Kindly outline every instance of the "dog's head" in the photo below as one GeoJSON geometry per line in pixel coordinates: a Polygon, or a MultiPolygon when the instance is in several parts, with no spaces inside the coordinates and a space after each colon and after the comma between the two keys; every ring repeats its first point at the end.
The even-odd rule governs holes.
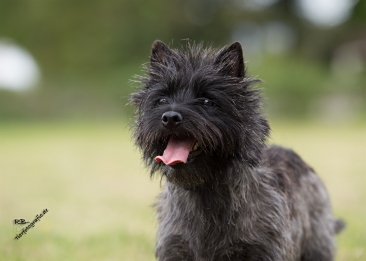
{"type": "Polygon", "coordinates": [[[188,44],[184,51],[170,49],[159,40],[153,43],[150,63],[147,67],[147,76],[140,78],[142,86],[139,90],[131,95],[131,101],[136,107],[136,119],[133,125],[135,142],[142,150],[144,160],[151,169],[151,174],[160,169],[170,182],[183,186],[194,186],[198,184],[220,180],[229,166],[243,165],[250,167],[257,165],[260,157],[260,152],[270,131],[267,122],[260,113],[260,98],[259,91],[250,87],[257,80],[246,76],[241,45],[237,42],[220,50],[215,50],[211,48],[203,48],[202,44],[194,45],[188,44]]]}

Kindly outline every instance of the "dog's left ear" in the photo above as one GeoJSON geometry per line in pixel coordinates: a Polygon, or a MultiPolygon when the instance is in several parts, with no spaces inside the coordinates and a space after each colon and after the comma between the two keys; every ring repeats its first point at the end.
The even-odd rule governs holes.
{"type": "Polygon", "coordinates": [[[215,63],[220,65],[223,66],[222,72],[233,77],[237,77],[242,78],[245,76],[245,71],[243,53],[241,44],[238,42],[234,42],[233,44],[227,47],[223,48],[216,59],[215,63]]]}

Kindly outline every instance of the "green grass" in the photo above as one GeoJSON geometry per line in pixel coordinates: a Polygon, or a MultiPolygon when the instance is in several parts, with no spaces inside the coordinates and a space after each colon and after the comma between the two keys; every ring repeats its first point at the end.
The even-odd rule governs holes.
{"type": "MultiPolygon", "coordinates": [[[[141,164],[139,152],[132,144],[127,124],[122,122],[86,123],[65,122],[61,123],[12,123],[0,124],[0,260],[38,260],[155,260],[153,252],[155,241],[156,221],[152,206],[160,188],[159,180],[150,180],[148,173],[141,164]],[[14,240],[15,235],[12,220],[21,218],[31,221],[46,207],[48,211],[39,222],[18,240],[14,240]]],[[[271,142],[293,148],[308,162],[314,167],[326,184],[332,199],[335,214],[345,219],[348,227],[338,238],[338,261],[366,260],[366,125],[353,126],[313,125],[275,122],[272,126],[273,132],[271,142]]]]}

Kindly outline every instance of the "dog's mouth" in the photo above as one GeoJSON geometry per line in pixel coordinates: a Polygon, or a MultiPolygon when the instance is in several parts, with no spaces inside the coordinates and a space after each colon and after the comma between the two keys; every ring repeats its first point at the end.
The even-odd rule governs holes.
{"type": "Polygon", "coordinates": [[[179,163],[183,163],[184,165],[188,161],[196,156],[201,153],[201,149],[198,143],[195,139],[191,138],[182,139],[171,137],[168,142],[166,149],[164,151],[162,156],[158,156],[154,159],[158,162],[162,162],[166,165],[170,166],[175,165],[179,163]]]}

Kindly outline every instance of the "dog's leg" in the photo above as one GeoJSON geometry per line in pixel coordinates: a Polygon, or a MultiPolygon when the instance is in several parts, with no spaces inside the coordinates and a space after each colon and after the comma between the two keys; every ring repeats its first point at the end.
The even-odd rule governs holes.
{"type": "Polygon", "coordinates": [[[310,225],[306,232],[308,236],[305,242],[301,257],[301,261],[330,261],[334,260],[335,246],[335,241],[334,237],[336,233],[340,228],[337,228],[337,219],[333,216],[328,195],[324,186],[318,176],[314,172],[306,176],[306,182],[302,189],[307,191],[304,197],[307,202],[309,211],[309,219],[310,225]]]}
{"type": "Polygon", "coordinates": [[[185,261],[194,260],[193,255],[190,250],[188,246],[188,243],[184,242],[180,236],[176,235],[172,235],[164,239],[163,242],[159,241],[157,246],[156,249],[156,255],[158,260],[161,261],[185,261]]]}
{"type": "Polygon", "coordinates": [[[332,251],[329,251],[329,249],[321,249],[317,248],[319,249],[310,249],[301,256],[301,261],[333,261],[334,259],[332,251]]]}
{"type": "Polygon", "coordinates": [[[219,257],[216,256],[214,260],[227,261],[275,261],[273,260],[283,261],[285,257],[274,256],[275,250],[271,250],[264,246],[257,244],[256,245],[243,243],[239,243],[239,244],[233,246],[226,254],[219,257]]]}
{"type": "Polygon", "coordinates": [[[334,259],[335,247],[334,236],[331,232],[326,230],[322,227],[318,229],[315,225],[313,228],[312,235],[307,242],[305,247],[301,256],[301,261],[333,261],[334,259]]]}

